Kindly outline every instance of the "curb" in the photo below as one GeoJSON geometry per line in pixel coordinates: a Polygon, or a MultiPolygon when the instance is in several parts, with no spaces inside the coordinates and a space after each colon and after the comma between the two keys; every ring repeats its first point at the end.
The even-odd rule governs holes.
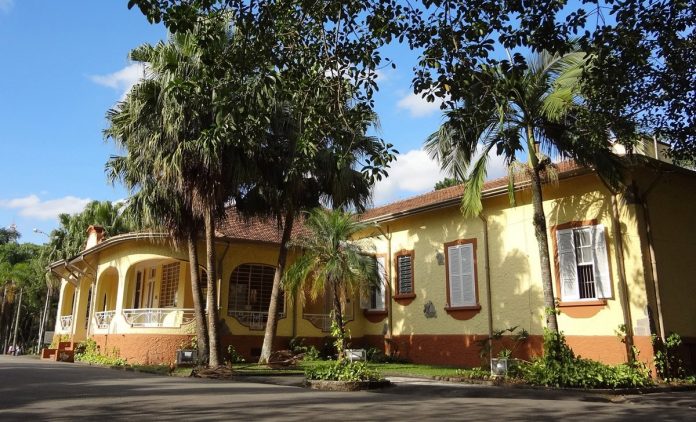
{"type": "Polygon", "coordinates": [[[411,376],[407,377],[395,375],[387,375],[385,376],[425,381],[435,381],[454,385],[458,384],[475,385],[483,385],[487,386],[512,389],[563,392],[582,394],[611,395],[636,395],[671,392],[696,391],[696,384],[686,385],[658,385],[650,387],[624,388],[610,389],[611,388],[594,389],[561,387],[539,386],[524,384],[517,384],[505,383],[504,381],[471,379],[454,377],[419,377],[411,376]]]}

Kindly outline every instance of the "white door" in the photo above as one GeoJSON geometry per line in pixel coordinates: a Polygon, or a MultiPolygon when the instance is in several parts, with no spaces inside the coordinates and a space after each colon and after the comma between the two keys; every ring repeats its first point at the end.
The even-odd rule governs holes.
{"type": "Polygon", "coordinates": [[[150,267],[147,272],[147,278],[145,291],[144,298],[145,302],[143,307],[148,308],[153,308],[154,304],[154,298],[156,275],[156,267],[150,267]]]}

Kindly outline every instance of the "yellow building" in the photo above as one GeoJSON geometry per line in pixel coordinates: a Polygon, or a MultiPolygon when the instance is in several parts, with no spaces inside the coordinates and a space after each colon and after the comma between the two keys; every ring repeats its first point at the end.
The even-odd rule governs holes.
{"type": "MultiPolygon", "coordinates": [[[[529,190],[516,191],[517,207],[509,204],[506,179],[486,183],[481,217],[464,218],[459,210],[462,187],[443,189],[369,210],[361,218],[376,224],[359,239],[384,267],[384,287],[346,304],[353,346],[389,348],[391,352],[411,361],[469,366],[481,365],[480,342],[494,332],[514,327],[526,330],[531,336],[515,353],[520,358],[540,353],[545,316],[537,244],[534,234],[529,190]]],[[[692,358],[696,355],[696,260],[691,256],[696,242],[696,228],[691,221],[696,204],[696,173],[655,159],[629,170],[629,194],[613,195],[592,170],[566,162],[559,164],[559,183],[544,187],[544,199],[561,329],[577,354],[609,363],[625,362],[628,350],[616,333],[624,325],[628,342],[636,345],[641,360],[652,361],[651,333],[663,336],[673,331],[682,335],[692,358]]],[[[187,252],[174,250],[165,236],[121,235],[100,242],[98,230],[92,229],[86,251],[69,261],[54,263],[51,270],[63,278],[55,332],[79,341],[92,336],[106,353],[116,353],[132,362],[172,362],[176,349],[189,342],[194,329],[187,252]]],[[[217,247],[220,277],[217,282],[223,346],[231,345],[246,357],[257,356],[260,351],[280,233],[273,222],[239,220],[231,210],[220,226],[217,247]]],[[[292,337],[306,337],[307,343],[319,345],[328,334],[330,302],[301,304],[284,297],[277,346],[285,348],[292,337]]]]}

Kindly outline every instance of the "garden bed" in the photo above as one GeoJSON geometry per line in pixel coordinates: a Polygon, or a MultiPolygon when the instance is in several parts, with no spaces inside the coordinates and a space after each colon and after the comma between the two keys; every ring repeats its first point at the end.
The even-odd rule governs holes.
{"type": "Polygon", "coordinates": [[[314,390],[331,391],[356,391],[376,389],[385,388],[393,385],[389,380],[364,381],[344,381],[322,380],[306,380],[305,385],[309,388],[314,390]]]}

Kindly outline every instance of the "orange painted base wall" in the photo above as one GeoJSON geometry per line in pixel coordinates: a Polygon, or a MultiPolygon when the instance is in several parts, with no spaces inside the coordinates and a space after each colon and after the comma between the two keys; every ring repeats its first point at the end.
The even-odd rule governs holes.
{"type": "MultiPolygon", "coordinates": [[[[469,367],[474,367],[485,364],[480,356],[481,345],[479,341],[484,340],[487,336],[475,335],[413,335],[409,336],[397,336],[393,339],[394,349],[400,358],[416,363],[423,363],[469,367]]],[[[577,355],[610,364],[617,364],[626,362],[626,350],[624,345],[616,336],[566,336],[569,345],[577,355]]],[[[526,342],[519,345],[514,352],[514,357],[528,360],[543,353],[543,338],[539,336],[530,336],[526,342]]],[[[648,336],[636,336],[634,342],[640,351],[639,359],[651,365],[653,358],[652,345],[648,336]]],[[[382,336],[366,336],[360,339],[355,339],[353,343],[357,346],[366,347],[377,347],[384,350],[387,346],[382,336]]],[[[506,347],[512,349],[512,341],[504,340],[493,346],[494,356],[502,348],[506,347]]]]}
{"type": "Polygon", "coordinates": [[[186,344],[190,343],[192,336],[188,335],[164,335],[142,334],[110,334],[108,335],[95,335],[92,337],[96,342],[101,353],[112,356],[115,355],[127,360],[128,363],[149,364],[168,364],[176,361],[176,351],[186,344]]]}
{"type": "MultiPolygon", "coordinates": [[[[408,336],[396,336],[391,344],[392,349],[400,358],[416,363],[422,363],[468,367],[476,367],[486,363],[480,358],[481,341],[487,337],[480,335],[412,335],[408,336]]],[[[152,335],[132,334],[126,335],[112,334],[92,336],[99,346],[101,352],[111,355],[116,352],[119,357],[126,359],[131,363],[152,364],[176,362],[176,350],[189,343],[192,336],[184,335],[152,335]]],[[[577,355],[610,364],[622,363],[626,361],[625,347],[616,336],[567,336],[567,342],[577,355]]],[[[241,336],[223,335],[221,339],[223,355],[227,355],[227,346],[232,345],[238,353],[248,360],[258,357],[263,341],[263,336],[241,336]]],[[[515,349],[514,357],[528,360],[543,353],[543,340],[541,336],[531,336],[526,342],[521,344],[515,349]]],[[[651,365],[654,356],[649,336],[636,336],[634,342],[640,352],[639,359],[651,365]]],[[[376,347],[383,350],[389,346],[382,336],[367,336],[351,340],[352,347],[376,347]]],[[[274,346],[274,350],[288,349],[290,337],[277,337],[274,346]]],[[[304,344],[308,346],[312,345],[320,349],[324,341],[323,337],[305,338],[304,344]]],[[[514,348],[509,340],[495,343],[493,352],[495,356],[502,347],[514,348]]]]}

